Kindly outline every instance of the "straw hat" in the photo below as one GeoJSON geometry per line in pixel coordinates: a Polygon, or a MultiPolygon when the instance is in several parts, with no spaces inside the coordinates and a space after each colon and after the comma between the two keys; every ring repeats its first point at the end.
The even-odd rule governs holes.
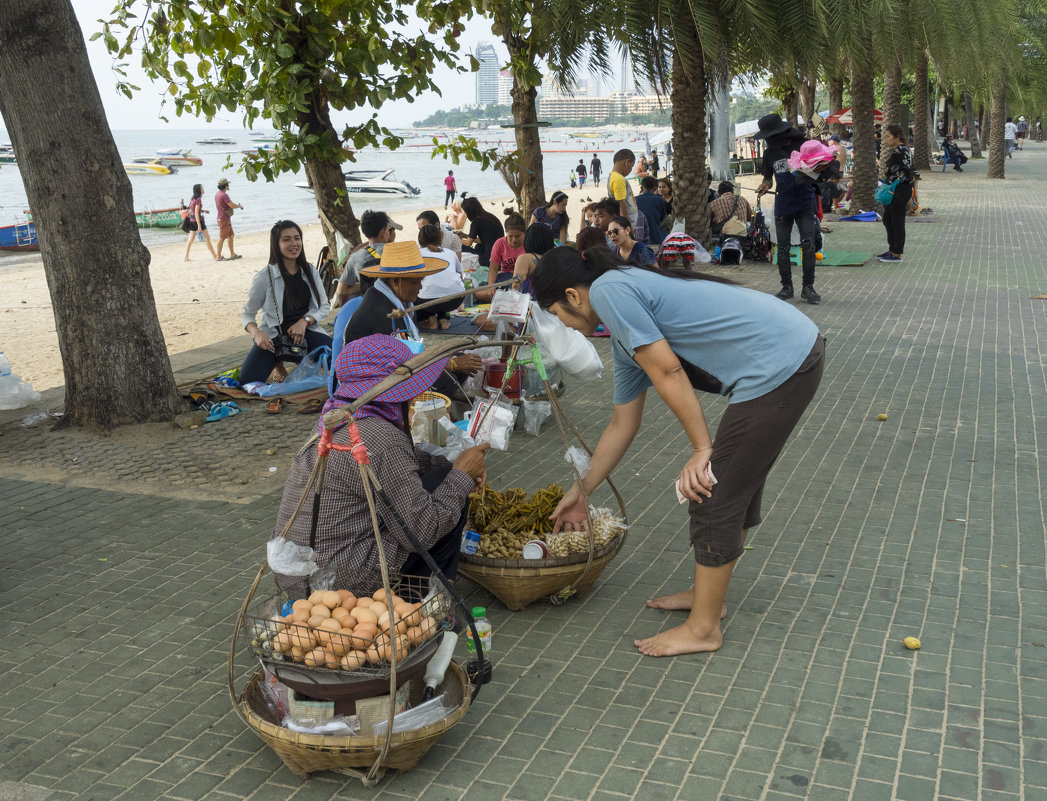
{"type": "Polygon", "coordinates": [[[394,241],[385,244],[382,251],[380,263],[361,269],[359,274],[374,278],[421,278],[444,270],[448,265],[447,261],[436,258],[423,257],[417,243],[410,241],[394,241]]]}

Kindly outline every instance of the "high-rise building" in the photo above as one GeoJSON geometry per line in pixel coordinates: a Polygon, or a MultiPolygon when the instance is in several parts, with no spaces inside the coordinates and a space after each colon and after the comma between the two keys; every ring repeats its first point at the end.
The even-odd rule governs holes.
{"type": "Polygon", "coordinates": [[[500,70],[498,78],[498,97],[497,101],[498,105],[512,105],[511,91],[513,83],[511,72],[508,70],[500,70]]]}
{"type": "Polygon", "coordinates": [[[499,58],[493,45],[487,42],[478,44],[475,56],[480,65],[476,75],[475,94],[476,104],[481,107],[498,102],[499,86],[499,58]]]}

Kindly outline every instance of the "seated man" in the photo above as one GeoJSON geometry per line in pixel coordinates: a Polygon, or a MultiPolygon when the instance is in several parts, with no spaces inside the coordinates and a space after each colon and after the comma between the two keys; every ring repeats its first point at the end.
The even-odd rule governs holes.
{"type": "MultiPolygon", "coordinates": [[[[419,246],[414,242],[396,242],[385,245],[380,264],[361,269],[361,275],[375,279],[374,285],[365,293],[359,306],[350,319],[345,331],[345,343],[378,333],[389,334],[406,340],[421,341],[421,335],[410,314],[394,318],[387,316],[395,309],[406,310],[417,301],[424,277],[443,271],[447,266],[447,261],[436,258],[423,258],[419,246]]],[[[472,372],[482,367],[482,360],[474,354],[458,354],[449,361],[449,373],[442,374],[436,382],[436,391],[456,400],[462,397],[459,386],[472,372]]]]}
{"type": "Polygon", "coordinates": [[[426,225],[435,225],[441,228],[442,232],[442,247],[453,251],[460,256],[462,251],[462,243],[460,237],[456,234],[449,224],[441,224],[438,217],[435,212],[428,210],[420,213],[416,218],[416,222],[420,231],[426,225]]]}
{"type": "Polygon", "coordinates": [[[337,293],[332,308],[340,308],[348,299],[362,294],[370,288],[371,281],[361,281],[360,276],[363,267],[378,264],[385,244],[394,240],[397,230],[402,230],[403,226],[391,219],[385,212],[368,210],[361,215],[360,224],[361,233],[367,238],[367,242],[363,243],[352,252],[345,264],[337,286],[337,293]]]}
{"type": "MultiPolygon", "coordinates": [[[[447,363],[441,359],[371,400],[356,413],[358,428],[377,479],[408,526],[450,581],[455,579],[461,538],[467,518],[469,494],[483,485],[485,478],[484,445],[465,450],[453,464],[414,447],[406,421],[407,402],[430,388],[447,363]]],[[[332,450],[329,456],[314,533],[311,502],[303,505],[286,536],[295,544],[314,547],[318,566],[336,569],[334,587],[367,596],[382,587],[378,543],[373,533],[372,520],[359,469],[351,452],[332,450]]],[[[334,363],[339,387],[323,408],[323,414],[360,398],[413,355],[405,343],[388,335],[371,335],[345,346],[334,363]]],[[[388,509],[378,500],[377,511],[384,553],[392,583],[401,575],[427,577],[432,573],[388,509]]],[[[299,503],[318,456],[315,446],[295,457],[285,487],[274,529],[282,533],[299,503]]],[[[305,578],[276,574],[276,583],[294,599],[309,595],[305,578]]],[[[334,433],[334,444],[349,446],[349,427],[343,426],[334,433]]]]}
{"type": "Polygon", "coordinates": [[[718,185],[717,198],[708,205],[708,209],[711,219],[713,234],[719,233],[726,221],[734,216],[742,223],[748,223],[752,216],[752,208],[746,199],[740,195],[735,194],[733,184],[729,181],[723,181],[718,185]]]}

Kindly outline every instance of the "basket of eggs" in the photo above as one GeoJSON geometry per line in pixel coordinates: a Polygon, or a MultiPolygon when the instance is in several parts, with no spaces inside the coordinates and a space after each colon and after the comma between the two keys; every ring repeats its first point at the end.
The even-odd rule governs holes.
{"type": "MultiPolygon", "coordinates": [[[[381,588],[371,596],[358,596],[348,590],[315,590],[307,598],[290,599],[280,596],[252,602],[259,582],[267,568],[263,566],[241,611],[233,640],[265,666],[251,677],[242,693],[237,697],[233,688],[233,650],[229,662],[229,687],[235,711],[280,757],[290,770],[304,779],[312,772],[332,770],[366,778],[357,769],[373,767],[381,755],[381,768],[410,769],[443,733],[462,719],[470,703],[470,681],[461,667],[452,662],[439,689],[454,711],[444,719],[416,730],[380,736],[312,734],[286,728],[267,702],[261,689],[268,673],[290,689],[310,698],[333,701],[335,715],[355,715],[357,700],[385,695],[423,674],[440,641],[451,599],[443,592],[420,593],[430,580],[403,576],[393,592],[381,588]]],[[[420,681],[410,685],[412,703],[419,701],[420,681]]]]}
{"type": "Polygon", "coordinates": [[[564,495],[563,489],[554,484],[529,496],[521,488],[511,488],[501,492],[485,487],[470,496],[470,527],[480,535],[475,554],[460,554],[459,573],[488,590],[511,610],[518,611],[545,596],[553,603],[562,603],[569,597],[586,593],[625,543],[627,529],[623,504],[620,518],[607,509],[589,508],[591,536],[583,532],[552,534],[553,523],[549,518],[564,495]]]}

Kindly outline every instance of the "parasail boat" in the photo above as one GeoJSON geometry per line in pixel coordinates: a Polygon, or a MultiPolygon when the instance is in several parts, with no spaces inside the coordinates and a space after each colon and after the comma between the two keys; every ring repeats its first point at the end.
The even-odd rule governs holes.
{"type": "Polygon", "coordinates": [[[174,208],[135,212],[136,223],[138,228],[176,228],[180,226],[182,221],[181,208],[177,207],[174,208]]]}
{"type": "MultiPolygon", "coordinates": [[[[421,190],[404,181],[397,181],[393,169],[385,170],[354,170],[344,172],[347,193],[352,196],[390,199],[401,197],[409,198],[420,194],[421,190]]],[[[313,191],[307,182],[300,182],[295,185],[309,191],[313,191]]]]}
{"type": "Polygon", "coordinates": [[[125,171],[128,175],[172,175],[176,170],[158,163],[152,161],[147,163],[135,162],[123,164],[125,171]]]}

